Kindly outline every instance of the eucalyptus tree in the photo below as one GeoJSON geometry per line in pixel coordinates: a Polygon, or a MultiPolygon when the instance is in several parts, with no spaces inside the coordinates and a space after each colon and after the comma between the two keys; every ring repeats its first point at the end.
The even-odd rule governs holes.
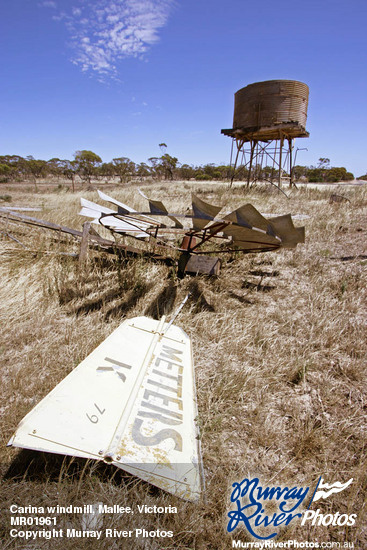
{"type": "Polygon", "coordinates": [[[33,180],[35,186],[35,190],[38,191],[37,184],[37,179],[47,174],[47,165],[46,160],[36,159],[32,156],[26,156],[26,172],[33,180]]]}
{"type": "Polygon", "coordinates": [[[97,172],[98,178],[104,179],[106,184],[107,183],[113,178],[115,174],[114,170],[114,166],[112,162],[107,162],[109,163],[102,163],[98,168],[97,172]]]}
{"type": "Polygon", "coordinates": [[[151,170],[149,166],[146,163],[142,162],[138,164],[137,163],[135,172],[138,177],[142,180],[147,177],[151,176],[151,170]]]}
{"type": "Polygon", "coordinates": [[[0,183],[7,183],[7,182],[12,170],[11,167],[6,164],[4,164],[0,163],[0,183]]]}
{"type": "Polygon", "coordinates": [[[93,152],[88,150],[81,150],[75,152],[74,156],[75,160],[76,171],[80,178],[90,184],[92,176],[96,173],[96,169],[99,167],[102,162],[102,160],[100,156],[93,152]]]}
{"type": "Polygon", "coordinates": [[[135,163],[127,157],[119,157],[113,159],[112,162],[113,166],[114,174],[119,177],[121,183],[125,183],[135,174],[136,168],[135,163]]]}
{"type": "Polygon", "coordinates": [[[177,158],[172,156],[164,152],[167,148],[166,143],[160,143],[159,146],[160,149],[163,154],[159,157],[152,157],[147,160],[152,164],[152,171],[155,176],[159,179],[163,178],[173,180],[177,168],[179,163],[177,158]]]}
{"type": "Polygon", "coordinates": [[[72,192],[75,192],[75,179],[77,171],[77,164],[75,160],[71,161],[67,159],[64,159],[59,161],[59,167],[62,175],[71,181],[72,187],[72,192]]]}

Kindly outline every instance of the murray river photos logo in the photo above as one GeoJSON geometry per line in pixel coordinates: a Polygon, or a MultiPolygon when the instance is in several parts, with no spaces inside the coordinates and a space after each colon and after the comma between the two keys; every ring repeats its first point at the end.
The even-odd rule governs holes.
{"type": "Polygon", "coordinates": [[[228,532],[234,531],[238,526],[243,525],[251,536],[260,540],[267,540],[276,537],[281,526],[288,525],[296,519],[300,519],[302,525],[336,525],[341,526],[346,525],[351,526],[355,524],[356,514],[341,514],[337,512],[333,514],[322,514],[319,509],[310,511],[311,504],[321,499],[327,499],[333,494],[341,492],[352,484],[353,478],[345,483],[337,482],[328,485],[321,476],[311,496],[310,487],[297,487],[261,486],[258,478],[249,479],[245,478],[240,482],[232,483],[233,488],[230,499],[234,509],[228,512],[229,521],[227,527],[228,532]],[[264,527],[270,528],[270,534],[264,537],[260,534],[264,527]],[[265,511],[271,509],[271,512],[265,511]]]}

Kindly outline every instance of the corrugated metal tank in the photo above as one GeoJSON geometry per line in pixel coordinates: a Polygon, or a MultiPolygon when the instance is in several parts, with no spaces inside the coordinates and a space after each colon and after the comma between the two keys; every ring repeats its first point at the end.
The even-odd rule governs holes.
{"type": "Polygon", "coordinates": [[[289,80],[270,80],[251,84],[239,90],[235,94],[235,102],[233,124],[233,128],[256,128],[267,127],[283,123],[289,123],[291,122],[299,124],[304,128],[306,127],[307,114],[309,90],[308,86],[302,82],[289,80]]]}

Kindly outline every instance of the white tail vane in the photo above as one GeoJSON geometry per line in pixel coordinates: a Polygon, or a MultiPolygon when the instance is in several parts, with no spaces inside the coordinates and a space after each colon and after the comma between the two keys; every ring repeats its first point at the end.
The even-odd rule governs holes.
{"type": "Polygon", "coordinates": [[[353,483],[353,477],[347,482],[343,484],[340,482],[335,482],[331,484],[325,483],[322,478],[321,478],[314,496],[313,501],[316,501],[322,498],[324,499],[335,493],[338,493],[344,490],[353,483]]]}
{"type": "Polygon", "coordinates": [[[197,501],[202,491],[203,475],[199,437],[195,422],[197,413],[194,375],[190,337],[176,325],[167,326],[164,316],[159,322],[143,316],[126,321],[118,328],[40,402],[20,423],[9,444],[18,447],[74,456],[104,460],[160,488],[186,500],[197,501]]]}

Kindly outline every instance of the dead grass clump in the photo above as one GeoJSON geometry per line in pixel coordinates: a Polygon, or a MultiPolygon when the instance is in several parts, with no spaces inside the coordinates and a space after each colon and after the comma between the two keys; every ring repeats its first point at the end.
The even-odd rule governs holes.
{"type": "Polygon", "coordinates": [[[95,257],[86,270],[81,270],[77,262],[67,262],[54,274],[53,287],[58,297],[60,305],[66,306],[66,311],[71,314],[85,315],[95,311],[101,312],[107,321],[116,318],[122,319],[153,289],[154,281],[160,277],[167,278],[167,270],[164,266],[152,265],[145,259],[141,258],[128,260],[120,258],[113,262],[100,262],[98,257],[95,257]]]}

